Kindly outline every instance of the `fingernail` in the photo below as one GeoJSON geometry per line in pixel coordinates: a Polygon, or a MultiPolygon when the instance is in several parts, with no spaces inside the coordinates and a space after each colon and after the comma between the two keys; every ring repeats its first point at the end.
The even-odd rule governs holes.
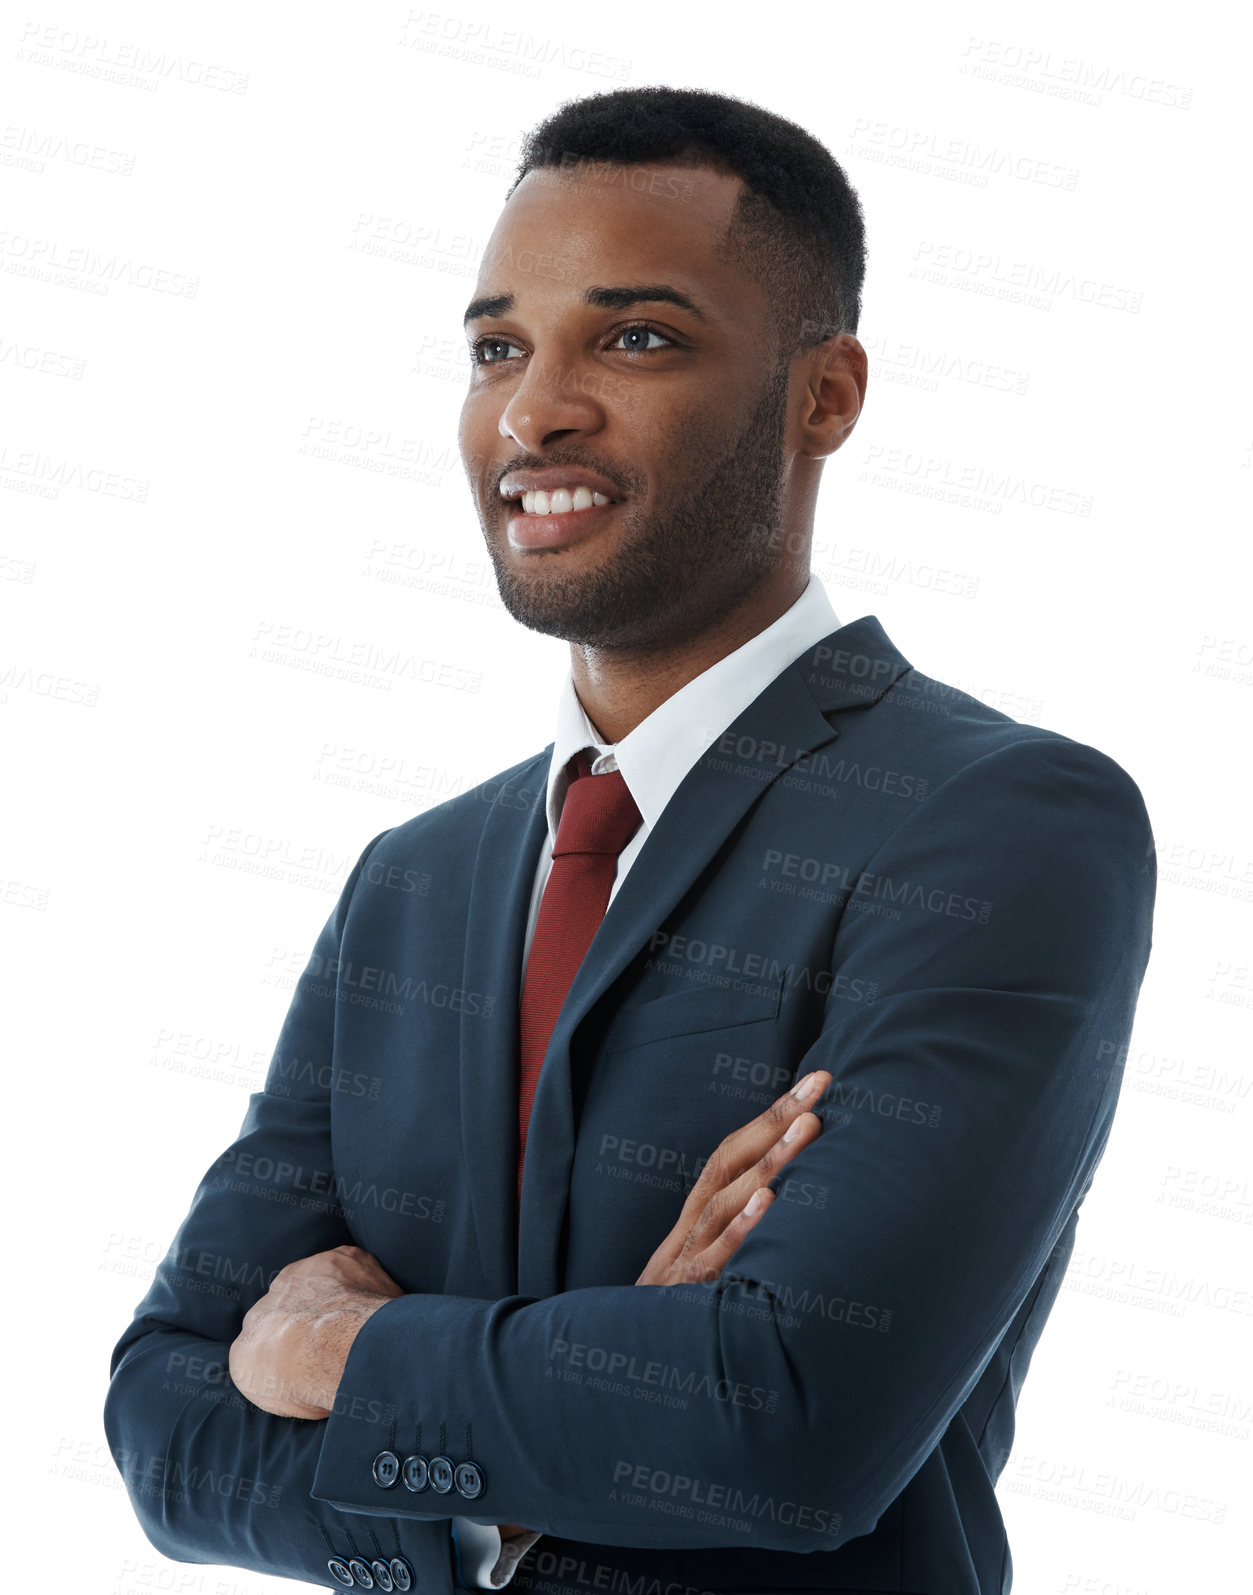
{"type": "Polygon", "coordinates": [[[806,1094],[814,1079],[814,1073],[810,1072],[797,1082],[788,1095],[798,1098],[802,1097],[806,1094]]]}
{"type": "Polygon", "coordinates": [[[786,1143],[794,1139],[801,1129],[803,1117],[802,1115],[793,1120],[784,1133],[781,1140],[786,1143]]]}
{"type": "Polygon", "coordinates": [[[760,1212],[765,1204],[765,1195],[764,1188],[758,1188],[750,1198],[745,1208],[746,1215],[752,1216],[760,1212]]]}

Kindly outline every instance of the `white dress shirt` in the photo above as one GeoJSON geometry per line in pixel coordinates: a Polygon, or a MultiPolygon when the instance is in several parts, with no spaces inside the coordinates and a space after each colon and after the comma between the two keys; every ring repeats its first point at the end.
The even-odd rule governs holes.
{"type": "MultiPolygon", "coordinates": [[[[547,788],[548,842],[542,847],[534,881],[519,980],[519,1000],[568,782],[564,766],[582,748],[595,748],[592,775],[620,770],[643,821],[619,856],[610,901],[680,783],[702,755],[787,666],[840,626],[821,580],[811,573],[808,585],[792,606],[769,626],[676,691],[616,744],[604,744],[585,712],[569,671],[561,692],[547,788]]],[[[452,1521],[462,1584],[496,1590],[509,1583],[523,1555],[541,1535],[535,1531],[503,1542],[498,1529],[455,1516],[452,1521]]]]}

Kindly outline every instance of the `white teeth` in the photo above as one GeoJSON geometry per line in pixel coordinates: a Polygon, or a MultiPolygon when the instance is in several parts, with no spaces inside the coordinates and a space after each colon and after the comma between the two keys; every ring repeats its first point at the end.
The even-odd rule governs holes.
{"type": "Polygon", "coordinates": [[[609,497],[580,485],[573,490],[558,488],[549,493],[539,490],[524,492],[521,500],[524,513],[540,515],[561,514],[594,506],[603,506],[612,502],[609,497]]]}

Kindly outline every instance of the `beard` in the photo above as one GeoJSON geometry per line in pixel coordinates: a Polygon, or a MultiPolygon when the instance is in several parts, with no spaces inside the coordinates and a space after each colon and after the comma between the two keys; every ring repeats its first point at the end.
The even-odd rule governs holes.
{"type": "MultiPolygon", "coordinates": [[[[528,556],[525,575],[509,566],[495,538],[484,529],[501,599],[511,617],[527,628],[577,644],[609,648],[647,648],[678,642],[746,599],[778,560],[790,362],[784,360],[775,368],[755,408],[737,436],[714,435],[707,419],[678,422],[682,450],[665,476],[680,484],[678,494],[645,518],[629,497],[621,506],[627,524],[611,557],[590,570],[562,573],[559,554],[528,556]]],[[[594,460],[565,459],[562,464],[600,469],[594,460]]]]}

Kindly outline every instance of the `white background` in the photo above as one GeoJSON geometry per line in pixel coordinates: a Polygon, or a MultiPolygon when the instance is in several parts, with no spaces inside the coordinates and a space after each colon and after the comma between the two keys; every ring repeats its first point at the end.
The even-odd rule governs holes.
{"type": "Polygon", "coordinates": [[[1154,946],[1112,1141],[1082,1216],[1075,1262],[1034,1361],[1002,1490],[1020,1591],[1169,1595],[1242,1583],[1253,1391],[1248,1359],[1253,875],[1247,755],[1253,664],[1247,536],[1253,420],[1248,400],[1247,49],[1226,8],[1068,5],[804,9],[722,4],[712,26],[677,6],[408,9],[404,6],[58,5],[10,11],[0,32],[0,559],[0,681],[6,818],[0,838],[0,920],[8,985],[9,1204],[15,1233],[6,1396],[23,1421],[6,1515],[30,1553],[76,1547],[76,1588],[131,1593],[160,1586],[259,1595],[291,1583],[162,1564],[139,1531],[102,1439],[108,1359],[207,1166],[230,1141],[264,1073],[292,987],[352,863],[373,835],[538,750],[549,740],[565,645],[518,628],[500,607],[455,446],[466,364],[459,323],[526,130],[569,98],[651,81],[737,93],[804,123],[845,165],[867,211],[870,258],[861,336],[872,356],[868,402],[854,438],[826,467],[814,556],[842,623],[873,613],[919,669],[1113,755],[1142,786],[1161,867],[1154,946]],[[307,667],[370,644],[391,657],[366,686],[307,667]],[[953,483],[981,483],[975,507],[953,502],[953,483]],[[278,661],[253,651],[288,630],[278,661]]]}

